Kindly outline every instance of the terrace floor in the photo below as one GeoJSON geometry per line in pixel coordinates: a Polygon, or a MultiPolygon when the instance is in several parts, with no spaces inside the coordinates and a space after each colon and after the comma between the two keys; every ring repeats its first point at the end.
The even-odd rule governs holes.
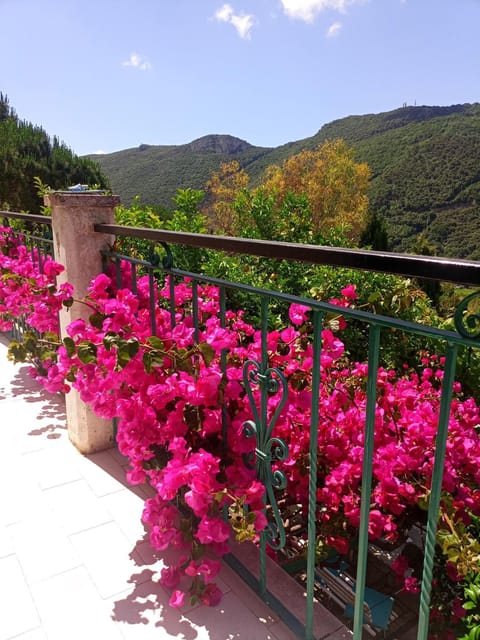
{"type": "MultiPolygon", "coordinates": [[[[168,606],[169,593],[158,583],[159,571],[168,558],[154,553],[147,540],[140,519],[146,489],[127,487],[124,477],[125,461],[115,449],[84,457],[70,444],[66,431],[63,398],[44,393],[29,376],[27,366],[15,366],[6,359],[6,340],[0,337],[0,425],[2,462],[0,466],[0,640],[138,640],[165,640],[169,638],[188,640],[293,640],[294,636],[228,566],[223,567],[219,581],[224,597],[217,607],[184,607],[179,611],[168,606]]],[[[329,637],[345,637],[342,632],[329,637]]]]}

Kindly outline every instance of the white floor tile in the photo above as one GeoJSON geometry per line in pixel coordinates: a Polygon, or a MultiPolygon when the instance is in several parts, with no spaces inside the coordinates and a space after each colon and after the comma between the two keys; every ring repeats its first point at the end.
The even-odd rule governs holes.
{"type": "Polygon", "coordinates": [[[22,572],[19,562],[14,555],[0,560],[0,640],[6,640],[22,633],[39,627],[40,621],[35,604],[22,572]]]}

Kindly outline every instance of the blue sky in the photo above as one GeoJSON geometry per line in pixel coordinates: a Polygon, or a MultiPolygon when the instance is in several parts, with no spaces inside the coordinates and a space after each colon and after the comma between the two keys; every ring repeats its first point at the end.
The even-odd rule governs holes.
{"type": "Polygon", "coordinates": [[[348,115],[380,112],[400,107],[403,103],[444,105],[480,101],[480,0],[232,0],[227,3],[219,0],[0,0],[0,91],[6,93],[20,117],[42,126],[52,135],[57,135],[78,154],[113,151],[145,144],[182,144],[210,133],[227,133],[261,146],[274,146],[315,134],[324,123],[348,115]]]}

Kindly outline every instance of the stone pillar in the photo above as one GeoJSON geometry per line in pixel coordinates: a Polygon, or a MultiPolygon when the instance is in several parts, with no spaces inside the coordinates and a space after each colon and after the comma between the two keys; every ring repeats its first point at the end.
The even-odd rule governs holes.
{"type": "MultiPolygon", "coordinates": [[[[74,298],[81,299],[86,295],[90,281],[102,271],[100,250],[112,245],[115,237],[93,232],[94,223],[114,223],[114,207],[120,203],[119,196],[110,196],[86,191],[84,192],[53,192],[45,197],[45,204],[51,208],[54,249],[55,260],[64,266],[66,270],[56,278],[58,283],[69,282],[74,286],[74,298]]],[[[113,423],[96,416],[88,405],[81,401],[78,392],[73,389],[66,396],[66,407],[69,438],[80,452],[86,454],[103,450],[113,445],[113,423]]],[[[60,313],[60,330],[62,338],[66,336],[66,326],[75,319],[88,319],[91,312],[86,305],[75,302],[70,309],[63,309],[60,313]]]]}

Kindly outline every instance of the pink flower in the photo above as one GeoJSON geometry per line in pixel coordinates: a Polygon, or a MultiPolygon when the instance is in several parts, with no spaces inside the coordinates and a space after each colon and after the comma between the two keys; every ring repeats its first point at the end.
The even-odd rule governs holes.
{"type": "Polygon", "coordinates": [[[339,553],[343,555],[347,554],[349,550],[349,541],[345,537],[341,536],[327,536],[326,540],[327,544],[335,549],[339,553]]]}
{"type": "Polygon", "coordinates": [[[458,597],[453,600],[452,604],[452,608],[454,619],[453,621],[456,622],[463,618],[467,615],[467,610],[463,607],[462,602],[458,597]]]}
{"type": "Polygon", "coordinates": [[[268,521],[263,511],[258,510],[253,512],[255,515],[255,528],[257,532],[263,531],[268,524],[268,521]]]}
{"type": "Polygon", "coordinates": [[[169,605],[174,608],[179,608],[184,605],[185,597],[185,593],[182,591],[178,589],[174,590],[169,600],[169,605]]]}
{"type": "Polygon", "coordinates": [[[294,303],[290,305],[289,312],[289,317],[292,323],[296,325],[300,325],[304,323],[308,318],[307,313],[312,309],[304,305],[294,303]]]}
{"type": "Polygon", "coordinates": [[[348,285],[348,286],[342,289],[341,290],[342,295],[346,298],[353,301],[357,299],[358,299],[358,295],[356,292],[356,286],[354,285],[348,285]]]}
{"type": "Polygon", "coordinates": [[[199,541],[203,544],[209,544],[213,542],[217,542],[220,543],[228,540],[230,533],[228,524],[218,518],[212,518],[204,516],[200,522],[196,535],[199,541]]]}
{"type": "Polygon", "coordinates": [[[208,606],[217,606],[220,602],[222,597],[222,593],[220,589],[214,584],[209,584],[203,593],[200,598],[201,603],[208,606]]]}
{"type": "Polygon", "coordinates": [[[419,583],[417,579],[416,578],[412,576],[413,577],[406,577],[404,581],[404,587],[405,591],[406,591],[413,594],[418,594],[420,591],[419,583]]]}
{"type": "Polygon", "coordinates": [[[448,577],[452,582],[458,582],[462,580],[462,576],[458,574],[456,566],[453,562],[447,562],[446,565],[446,569],[448,577]]]}
{"type": "Polygon", "coordinates": [[[221,562],[207,558],[202,561],[191,561],[185,570],[185,574],[193,577],[196,576],[202,576],[205,584],[210,584],[221,569],[221,562]]]}
{"type": "Polygon", "coordinates": [[[378,538],[382,535],[384,527],[386,520],[386,516],[378,510],[371,510],[369,517],[369,534],[373,539],[378,538]]]}
{"type": "Polygon", "coordinates": [[[111,279],[105,274],[100,274],[92,281],[90,285],[89,290],[95,297],[102,297],[106,296],[107,289],[111,286],[111,279]]]}
{"type": "Polygon", "coordinates": [[[399,555],[392,563],[392,568],[395,573],[399,578],[403,579],[404,576],[409,567],[409,565],[407,557],[403,555],[399,555]]]}
{"type": "Polygon", "coordinates": [[[171,567],[167,568],[162,568],[160,576],[160,582],[165,588],[173,589],[179,585],[180,581],[180,571],[178,567],[171,567]]]}
{"type": "Polygon", "coordinates": [[[263,502],[265,494],[265,486],[260,482],[255,479],[246,490],[246,504],[250,505],[251,509],[257,510],[262,509],[264,505],[263,502]]]}

